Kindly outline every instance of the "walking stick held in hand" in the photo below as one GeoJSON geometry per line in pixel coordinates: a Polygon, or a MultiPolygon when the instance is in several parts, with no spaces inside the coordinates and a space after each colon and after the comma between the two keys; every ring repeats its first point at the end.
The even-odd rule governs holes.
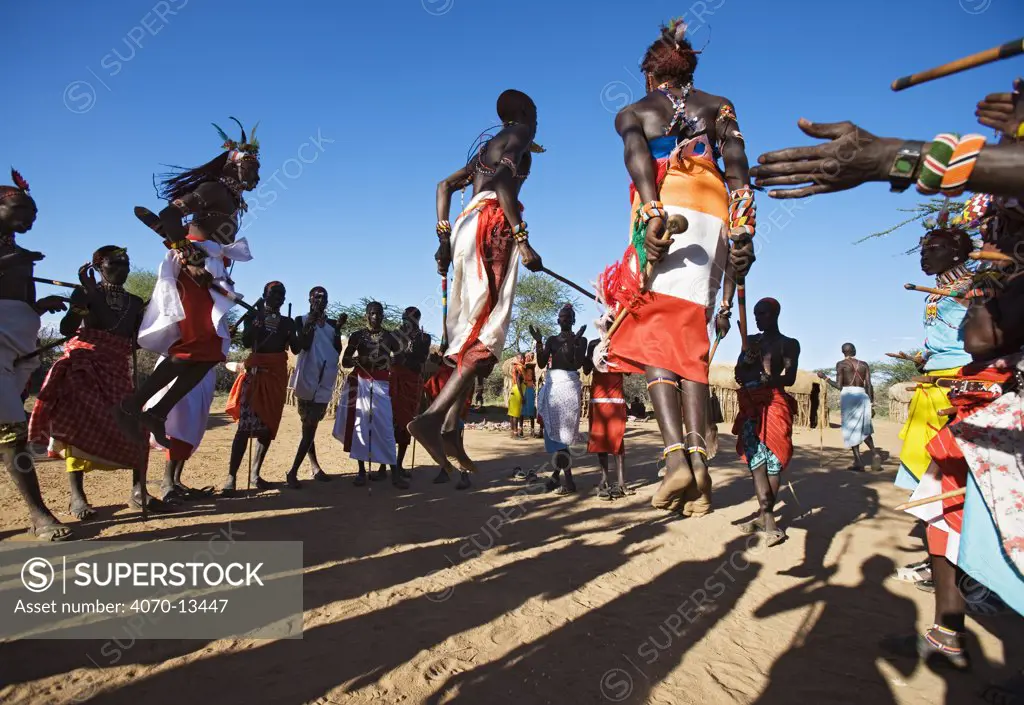
{"type": "Polygon", "coordinates": [[[741,350],[746,351],[748,346],[747,339],[746,295],[745,292],[745,278],[739,278],[737,282],[738,323],[738,327],[741,338],[741,350]]]}
{"type": "MultiPolygon", "coordinates": [[[[664,233],[660,239],[663,241],[674,235],[683,233],[687,230],[689,225],[687,219],[681,215],[672,215],[668,219],[664,233]]],[[[629,313],[628,308],[623,308],[619,313],[608,331],[609,339],[621,325],[629,313]]],[[[649,280],[654,267],[654,263],[648,262],[642,275],[640,292],[644,293],[648,290],[649,280]]]]}
{"type": "Polygon", "coordinates": [[[999,46],[958,59],[925,71],[896,79],[891,85],[892,91],[899,91],[912,86],[1000,60],[1010,58],[1024,53],[1024,38],[1011,41],[999,46]]]}
{"type": "Polygon", "coordinates": [[[583,295],[592,300],[596,301],[597,299],[595,295],[581,286],[543,266],[541,271],[564,284],[574,289],[583,295]]]}
{"type": "Polygon", "coordinates": [[[442,275],[442,329],[443,331],[440,345],[442,349],[442,354],[448,343],[447,323],[448,305],[448,285],[447,274],[442,275]]]}

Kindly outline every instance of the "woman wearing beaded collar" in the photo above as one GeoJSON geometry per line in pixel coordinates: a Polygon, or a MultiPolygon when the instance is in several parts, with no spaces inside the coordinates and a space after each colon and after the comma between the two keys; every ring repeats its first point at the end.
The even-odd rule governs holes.
{"type": "Polygon", "coordinates": [[[455,264],[446,327],[450,364],[457,366],[430,407],[407,426],[410,433],[442,468],[435,482],[447,482],[452,465],[447,457],[455,458],[462,475],[456,489],[469,488],[469,473],[475,469],[463,446],[458,427],[459,417],[478,376],[488,374],[502,354],[511,316],[519,263],[534,272],[542,269],[541,257],[530,247],[526,223],[522,219],[518,196],[532,166],[532,154],[545,151],[533,142],[537,129],[537,110],[533,101],[524,93],[510,89],[499,96],[497,110],[503,128],[472,154],[468,164],[439,184],[437,192],[437,235],[441,243],[435,256],[439,273],[446,278],[449,264],[455,264]],[[453,192],[473,184],[473,198],[453,226],[448,220],[453,192]]]}
{"type": "Polygon", "coordinates": [[[753,260],[751,241],[754,231],[753,196],[748,184],[748,164],[733,105],[728,99],[693,88],[693,77],[698,55],[685,37],[686,26],[678,20],[663,27],[659,38],[646,52],[642,65],[651,92],[619,113],[615,125],[624,142],[626,167],[633,181],[631,189],[633,234],[624,258],[603,273],[598,290],[609,310],[598,326],[603,330],[623,309],[631,312],[611,338],[605,333],[607,371],[646,374],[656,415],[666,448],[667,475],[652,500],[654,507],[692,514],[710,512],[710,479],[704,435],[707,422],[709,347],[707,328],[728,259],[729,265],[722,306],[715,320],[718,336],[727,334],[735,279],[743,279],[753,260]],[[690,226],[679,242],[662,236],[669,215],[684,215],[690,226]],[[646,292],[642,276],[648,262],[655,264],[646,292]],[[717,165],[721,157],[725,172],[717,165]]]}

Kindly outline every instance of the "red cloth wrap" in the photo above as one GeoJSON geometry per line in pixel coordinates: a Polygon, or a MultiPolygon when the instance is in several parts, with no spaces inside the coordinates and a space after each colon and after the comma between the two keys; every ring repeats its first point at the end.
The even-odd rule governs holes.
{"type": "Polygon", "coordinates": [[[29,426],[29,437],[32,443],[46,444],[51,437],[93,457],[133,469],[142,469],[148,464],[148,446],[146,442],[133,442],[124,436],[115,422],[114,410],[134,392],[131,367],[132,345],[129,339],[100,330],[84,328],[64,345],[64,354],[50,369],[35,403],[29,426]]]}
{"type": "MultiPolygon", "coordinates": [[[[480,206],[478,211],[476,241],[477,247],[477,276],[486,276],[488,284],[487,300],[463,346],[454,358],[460,370],[466,363],[476,365],[479,372],[487,375],[498,360],[493,354],[479,339],[479,334],[492,313],[505,279],[509,274],[512,254],[516,246],[509,223],[497,199],[486,199],[480,206]]],[[[519,204],[521,212],[525,209],[519,204]]]]}
{"type": "Polygon", "coordinates": [[[225,411],[235,422],[239,421],[243,404],[248,403],[255,414],[269,430],[271,440],[275,439],[279,428],[287,395],[288,373],[288,357],[286,351],[275,353],[251,353],[244,363],[244,371],[238,375],[231,390],[225,411]],[[251,378],[248,387],[247,399],[242,398],[246,378],[251,378]]]}
{"type": "MultiPolygon", "coordinates": [[[[941,494],[966,487],[969,467],[951,431],[951,427],[995,400],[989,392],[951,395],[950,402],[957,412],[956,417],[944,426],[928,444],[926,449],[941,473],[941,494]]],[[[995,382],[1003,384],[1013,377],[1013,373],[972,363],[961,370],[956,379],[995,382]]],[[[951,529],[959,534],[962,530],[965,496],[943,499],[943,518],[951,529]]],[[[926,531],[929,555],[945,556],[948,537],[946,532],[929,525],[926,531]]]]}
{"type": "MultiPolygon", "coordinates": [[[[431,404],[438,397],[441,391],[454,372],[454,367],[442,362],[439,368],[426,382],[424,386],[424,390],[427,394],[428,400],[431,404]]],[[[464,420],[468,417],[472,402],[472,394],[467,394],[463,410],[461,416],[464,420]]]]}
{"type": "Polygon", "coordinates": [[[776,457],[784,470],[792,460],[793,452],[792,432],[793,428],[793,416],[797,410],[796,400],[782,389],[759,387],[751,389],[742,388],[738,390],[739,411],[735,420],[732,431],[737,437],[737,452],[740,458],[747,462],[742,436],[743,426],[747,420],[752,419],[756,422],[758,437],[776,457]]]}
{"type": "Polygon", "coordinates": [[[402,365],[395,365],[391,368],[390,384],[389,388],[392,404],[396,444],[407,445],[412,441],[406,427],[419,412],[424,386],[421,374],[402,365]]]}
{"type": "Polygon", "coordinates": [[[588,453],[608,453],[614,455],[621,455],[625,452],[624,441],[628,412],[623,390],[624,375],[620,373],[603,373],[595,370],[592,377],[591,396],[592,400],[589,413],[588,453]],[[619,399],[622,403],[598,402],[599,399],[619,399]]]}
{"type": "Polygon", "coordinates": [[[185,315],[184,319],[178,322],[179,332],[179,339],[168,351],[169,356],[178,359],[200,362],[221,362],[225,360],[224,350],[224,342],[213,325],[212,315],[213,307],[213,299],[209,289],[199,285],[183,266],[177,278],[177,288],[185,315]]]}

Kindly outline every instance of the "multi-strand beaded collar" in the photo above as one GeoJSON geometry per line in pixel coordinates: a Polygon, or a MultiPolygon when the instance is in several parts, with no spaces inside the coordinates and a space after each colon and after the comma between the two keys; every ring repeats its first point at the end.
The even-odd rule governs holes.
{"type": "MultiPolygon", "coordinates": [[[[965,292],[972,288],[974,274],[963,265],[960,264],[936,276],[936,288],[950,292],[965,292]]],[[[928,323],[933,322],[939,318],[938,305],[939,301],[946,297],[940,294],[929,294],[927,298],[925,317],[928,323]]]]}

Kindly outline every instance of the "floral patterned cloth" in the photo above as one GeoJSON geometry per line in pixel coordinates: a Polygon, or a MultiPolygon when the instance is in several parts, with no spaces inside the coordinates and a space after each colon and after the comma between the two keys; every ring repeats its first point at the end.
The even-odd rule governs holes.
{"type": "Polygon", "coordinates": [[[949,428],[966,460],[996,527],[1003,551],[1020,573],[1024,574],[1024,434],[1024,399],[1019,392],[1010,392],[949,428]]]}

